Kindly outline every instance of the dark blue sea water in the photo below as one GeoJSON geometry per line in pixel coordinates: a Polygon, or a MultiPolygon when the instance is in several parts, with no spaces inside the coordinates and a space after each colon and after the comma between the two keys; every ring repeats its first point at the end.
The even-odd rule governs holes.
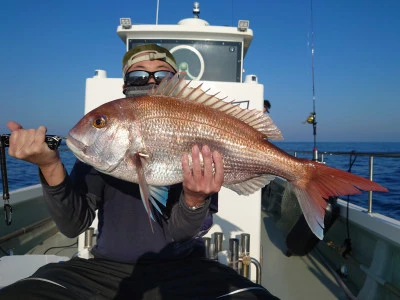
{"type": "MultiPolygon", "coordinates": [[[[373,193],[373,212],[379,212],[395,219],[400,220],[400,157],[394,158],[378,157],[374,157],[374,171],[373,180],[389,189],[390,193],[373,193]]],[[[7,171],[10,191],[35,184],[39,184],[38,175],[38,171],[36,167],[28,163],[7,156],[7,171]]],[[[383,152],[400,153],[400,143],[318,143],[317,147],[320,153],[325,151],[330,152],[348,152],[355,151],[355,154],[369,152],[383,152]]],[[[343,170],[348,171],[350,164],[350,160],[349,156],[335,155],[324,155],[324,160],[326,164],[343,170]]],[[[351,169],[352,173],[369,178],[369,157],[357,156],[357,157],[351,169]]],[[[309,142],[296,143],[284,142],[275,142],[275,145],[293,154],[292,150],[305,151],[312,151],[313,147],[313,143],[309,142]]],[[[69,172],[72,168],[76,158],[69,150],[64,143],[60,148],[60,154],[64,164],[69,172]]],[[[366,192],[359,195],[350,196],[350,202],[365,208],[368,208],[368,193],[366,192]]],[[[312,153],[298,153],[297,156],[312,159],[312,153]]],[[[0,187],[1,194],[3,192],[2,186],[0,187]]]]}

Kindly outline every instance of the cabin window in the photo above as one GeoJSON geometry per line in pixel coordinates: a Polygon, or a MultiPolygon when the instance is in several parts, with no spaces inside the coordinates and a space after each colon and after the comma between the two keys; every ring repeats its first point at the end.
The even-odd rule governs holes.
{"type": "Polygon", "coordinates": [[[233,82],[241,82],[242,68],[242,42],[205,41],[189,40],[181,40],[129,39],[128,44],[129,49],[141,44],[154,43],[169,49],[176,59],[178,67],[181,71],[185,71],[190,79],[199,80],[233,82]]]}

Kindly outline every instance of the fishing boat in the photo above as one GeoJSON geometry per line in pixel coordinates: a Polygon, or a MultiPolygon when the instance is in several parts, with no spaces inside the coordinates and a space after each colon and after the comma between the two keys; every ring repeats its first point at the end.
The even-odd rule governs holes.
{"type": "MultiPolygon", "coordinates": [[[[281,299],[400,299],[400,222],[387,216],[372,211],[373,194],[369,193],[369,210],[350,203],[343,199],[330,198],[325,221],[325,238],[320,241],[312,234],[304,220],[296,198],[287,187],[286,181],[276,177],[268,186],[249,196],[240,196],[224,187],[219,194],[219,211],[214,219],[215,224],[204,239],[208,256],[230,266],[253,281],[261,284],[281,299]]],[[[193,8],[193,17],[184,19],[173,25],[132,25],[130,18],[121,18],[116,31],[128,50],[143,43],[156,43],[169,49],[176,58],[180,71],[186,72],[193,83],[202,83],[202,88],[212,93],[220,90],[222,98],[233,99],[243,108],[262,110],[264,98],[264,85],[259,82],[256,74],[243,76],[243,64],[253,38],[253,33],[247,20],[238,20],[238,26],[215,26],[199,18],[200,8],[196,1],[193,8]]],[[[5,207],[3,212],[7,225],[0,226],[0,288],[31,274],[40,266],[46,263],[67,260],[74,256],[89,258],[91,248],[96,241],[96,219],[92,227],[75,239],[67,238],[58,231],[45,206],[40,184],[7,192],[4,183],[7,178],[6,173],[2,172],[5,207]]],[[[107,70],[95,70],[94,76],[86,80],[85,113],[110,100],[124,97],[121,89],[123,78],[107,78],[107,70]]],[[[375,156],[400,158],[400,154],[364,153],[372,162],[375,156]]],[[[312,157],[323,162],[323,155],[336,154],[312,152],[312,157]]],[[[373,175],[373,163],[365,166],[370,172],[371,180],[373,175]]],[[[49,142],[58,145],[58,137],[49,137],[49,142]]],[[[2,136],[3,158],[6,145],[6,136],[2,136]]],[[[338,155],[347,155],[350,153],[336,153],[338,155]]]]}

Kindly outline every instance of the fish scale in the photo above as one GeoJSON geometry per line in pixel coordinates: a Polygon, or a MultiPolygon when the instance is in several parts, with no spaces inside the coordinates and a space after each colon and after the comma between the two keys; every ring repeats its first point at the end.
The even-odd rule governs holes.
{"type": "MultiPolygon", "coordinates": [[[[263,151],[256,151],[249,141],[243,138],[245,133],[235,135],[235,143],[227,143],[227,141],[231,141],[229,123],[222,118],[218,118],[213,119],[211,124],[200,123],[203,126],[195,126],[200,122],[204,122],[201,117],[193,122],[174,117],[173,110],[181,111],[185,109],[176,105],[168,112],[172,111],[171,116],[167,119],[160,119],[163,114],[155,115],[152,119],[148,118],[140,124],[144,142],[149,149],[153,149],[152,153],[165,154],[162,150],[171,145],[169,140],[178,140],[182,142],[176,144],[167,155],[163,155],[153,156],[152,163],[148,165],[148,171],[146,171],[146,175],[152,176],[153,183],[159,185],[168,185],[182,180],[181,159],[183,153],[189,153],[194,144],[202,145],[207,144],[212,151],[216,150],[222,153],[225,160],[225,183],[229,184],[233,181],[243,180],[245,178],[254,177],[254,175],[246,175],[253,173],[256,166],[260,173],[266,170],[264,162],[266,157],[263,151]],[[172,171],[167,170],[162,174],[152,169],[152,166],[157,167],[159,163],[167,159],[172,171]],[[158,131],[163,127],[168,128],[168,132],[161,137],[153,139],[149,133],[158,131]],[[254,159],[256,153],[260,159],[256,162],[254,159]],[[248,159],[253,156],[253,160],[248,159]],[[229,147],[223,146],[228,144],[229,147]]],[[[167,108],[162,104],[157,111],[162,111],[167,108]]],[[[161,99],[157,101],[165,101],[161,99]]]]}

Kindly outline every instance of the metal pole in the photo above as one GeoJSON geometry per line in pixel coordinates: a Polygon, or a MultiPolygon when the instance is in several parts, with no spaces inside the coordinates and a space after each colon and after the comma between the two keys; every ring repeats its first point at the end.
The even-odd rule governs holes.
{"type": "Polygon", "coordinates": [[[246,262],[244,262],[243,258],[239,258],[239,261],[243,263],[253,263],[255,265],[256,269],[256,282],[257,284],[261,284],[262,274],[261,269],[261,265],[257,259],[251,257],[247,257],[246,260],[246,262]]]}
{"type": "Polygon", "coordinates": [[[229,241],[229,245],[230,255],[229,253],[230,262],[232,269],[238,272],[239,260],[239,240],[236,238],[230,238],[229,241]]]}
{"type": "Polygon", "coordinates": [[[257,273],[256,274],[256,282],[259,284],[261,284],[262,276],[261,278],[262,274],[261,269],[261,265],[255,258],[251,258],[251,262],[256,266],[257,273]]]}
{"type": "MultiPolygon", "coordinates": [[[[371,156],[369,158],[369,178],[372,182],[373,178],[373,162],[374,158],[375,157],[371,156]]],[[[368,213],[372,213],[372,191],[369,191],[368,194],[368,213]]]]}
{"type": "MultiPolygon", "coordinates": [[[[244,258],[249,256],[250,254],[250,234],[246,233],[242,233],[241,236],[241,257],[244,258]]],[[[249,277],[250,269],[250,264],[247,264],[242,262],[241,273],[241,275],[245,277],[249,277]]]]}
{"type": "Polygon", "coordinates": [[[159,0],[157,0],[156,16],[156,25],[158,25],[158,20],[159,6],[159,0]]]}

